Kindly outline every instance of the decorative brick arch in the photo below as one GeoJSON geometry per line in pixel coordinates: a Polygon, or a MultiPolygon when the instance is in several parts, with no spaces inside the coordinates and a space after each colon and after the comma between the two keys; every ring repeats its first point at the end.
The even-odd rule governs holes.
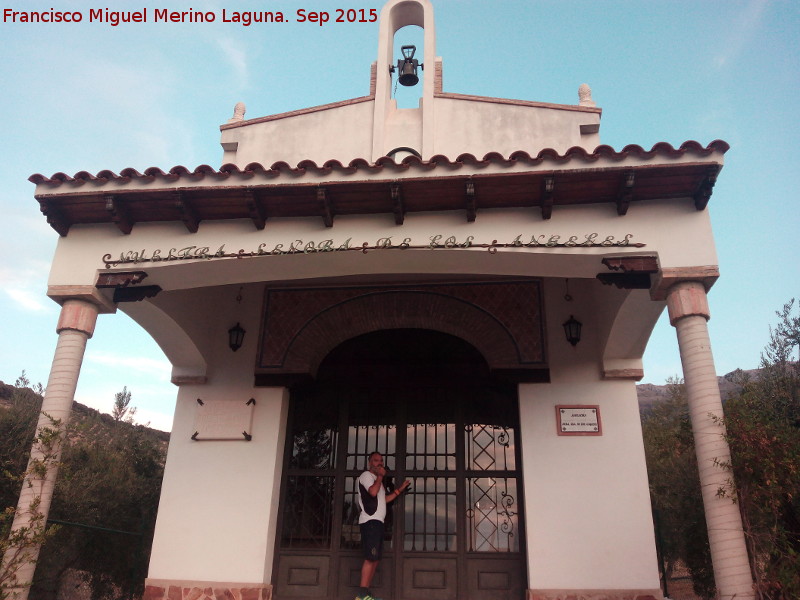
{"type": "Polygon", "coordinates": [[[541,303],[541,286],[539,280],[449,284],[273,289],[266,292],[265,309],[255,383],[262,385],[278,384],[315,376],[320,363],[330,351],[343,342],[359,335],[386,329],[428,329],[456,336],[473,345],[484,357],[491,370],[524,381],[541,381],[547,373],[541,303]]]}

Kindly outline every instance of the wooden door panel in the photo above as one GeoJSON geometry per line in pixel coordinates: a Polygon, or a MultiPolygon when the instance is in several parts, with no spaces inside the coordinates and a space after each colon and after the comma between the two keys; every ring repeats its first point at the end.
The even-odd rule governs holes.
{"type": "MultiPolygon", "coordinates": [[[[336,599],[351,600],[358,595],[363,557],[359,556],[341,556],[339,562],[339,587],[336,599]]],[[[393,557],[385,552],[370,587],[375,597],[384,600],[392,600],[394,596],[392,591],[394,588],[393,557]]]]}
{"type": "Polygon", "coordinates": [[[524,597],[524,591],[523,587],[526,580],[523,562],[519,557],[510,556],[503,558],[467,558],[466,576],[469,600],[518,600],[524,597]]]}
{"type": "Polygon", "coordinates": [[[288,556],[284,555],[281,559],[278,571],[278,587],[281,591],[281,597],[299,600],[306,599],[326,598],[328,594],[328,587],[330,575],[330,556],[306,555],[302,556],[294,555],[288,556]]]}
{"type": "Polygon", "coordinates": [[[431,556],[429,557],[411,557],[402,559],[402,599],[407,600],[456,600],[458,584],[457,573],[457,558],[438,558],[431,556]]]}

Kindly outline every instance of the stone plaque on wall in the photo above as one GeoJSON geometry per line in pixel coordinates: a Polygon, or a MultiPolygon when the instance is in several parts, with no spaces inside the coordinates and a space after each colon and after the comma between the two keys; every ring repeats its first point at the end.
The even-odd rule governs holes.
{"type": "Polygon", "coordinates": [[[558,435],[571,436],[598,436],[602,435],[602,428],[599,407],[598,405],[556,405],[557,427],[558,435]]]}
{"type": "Polygon", "coordinates": [[[203,400],[198,398],[195,418],[194,433],[191,437],[195,441],[227,440],[250,441],[252,437],[251,432],[255,400],[251,398],[246,401],[214,400],[203,400]]]}

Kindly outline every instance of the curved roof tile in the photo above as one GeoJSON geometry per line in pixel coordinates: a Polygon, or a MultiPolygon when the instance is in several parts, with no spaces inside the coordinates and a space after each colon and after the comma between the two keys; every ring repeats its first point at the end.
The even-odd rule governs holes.
{"type": "Polygon", "coordinates": [[[405,170],[413,166],[426,169],[445,168],[458,168],[464,165],[485,166],[492,164],[511,165],[517,163],[536,165],[548,160],[564,163],[574,160],[593,162],[602,159],[620,161],[630,157],[649,159],[659,156],[677,157],[690,153],[706,156],[714,152],[727,152],[731,146],[721,140],[714,140],[705,147],[694,140],[683,142],[677,149],[667,142],[658,142],[648,151],[636,144],[626,145],[620,152],[607,145],[600,145],[591,153],[579,146],[571,147],[562,154],[551,148],[542,149],[535,157],[522,150],[511,153],[507,158],[498,152],[489,152],[480,159],[469,153],[460,154],[453,160],[443,155],[436,155],[425,161],[414,155],[405,157],[399,163],[390,157],[383,156],[372,163],[363,158],[352,159],[346,166],[337,159],[328,160],[320,166],[310,159],[303,160],[293,167],[284,161],[275,162],[268,168],[257,162],[250,163],[242,169],[230,162],[216,170],[208,165],[200,165],[192,171],[181,165],[174,166],[167,173],[157,167],[150,167],[142,173],[133,168],[125,168],[118,175],[109,170],[102,170],[93,176],[88,171],[80,171],[72,177],[62,172],[55,173],[49,178],[37,173],[27,179],[33,183],[57,186],[65,183],[80,185],[88,181],[97,182],[139,180],[150,180],[159,177],[174,181],[181,178],[200,179],[209,176],[223,179],[232,175],[251,176],[258,174],[275,177],[282,173],[301,175],[309,171],[325,174],[335,170],[351,173],[361,170],[379,171],[385,168],[405,170]]]}

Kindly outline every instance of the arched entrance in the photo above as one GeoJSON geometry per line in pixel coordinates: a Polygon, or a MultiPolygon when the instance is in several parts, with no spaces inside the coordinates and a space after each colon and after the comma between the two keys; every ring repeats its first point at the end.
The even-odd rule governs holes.
{"type": "Polygon", "coordinates": [[[274,575],[276,599],[351,599],[356,595],[361,563],[355,481],[365,468],[368,452],[379,450],[394,478],[412,480],[412,489],[392,506],[386,528],[385,553],[372,588],[384,600],[522,599],[525,586],[525,573],[517,399],[514,386],[493,381],[485,360],[475,348],[454,336],[419,328],[370,332],[342,343],[322,361],[315,383],[298,385],[292,391],[274,575]]]}

